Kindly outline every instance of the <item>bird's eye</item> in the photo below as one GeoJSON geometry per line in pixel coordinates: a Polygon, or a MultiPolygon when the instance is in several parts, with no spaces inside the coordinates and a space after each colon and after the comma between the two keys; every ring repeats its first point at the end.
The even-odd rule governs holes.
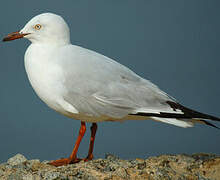
{"type": "Polygon", "coordinates": [[[42,26],[39,24],[37,24],[33,27],[37,30],[40,30],[42,26]]]}

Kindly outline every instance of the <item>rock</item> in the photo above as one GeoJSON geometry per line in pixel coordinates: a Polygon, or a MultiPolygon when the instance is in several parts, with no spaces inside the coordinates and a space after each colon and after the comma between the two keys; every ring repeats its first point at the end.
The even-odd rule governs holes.
{"type": "Polygon", "coordinates": [[[9,159],[6,163],[0,164],[0,179],[3,180],[62,180],[77,180],[81,179],[90,180],[100,180],[98,179],[107,180],[142,180],[146,179],[153,180],[171,180],[175,179],[184,180],[220,180],[220,156],[211,154],[203,154],[186,155],[163,155],[156,157],[151,157],[147,159],[123,160],[111,154],[106,155],[106,159],[97,159],[87,162],[80,162],[76,164],[58,167],[56,167],[46,164],[47,161],[40,162],[39,160],[27,160],[23,155],[19,154],[9,159]]]}
{"type": "Polygon", "coordinates": [[[22,163],[28,160],[21,154],[18,154],[8,159],[7,163],[12,166],[14,166],[22,163]]]}

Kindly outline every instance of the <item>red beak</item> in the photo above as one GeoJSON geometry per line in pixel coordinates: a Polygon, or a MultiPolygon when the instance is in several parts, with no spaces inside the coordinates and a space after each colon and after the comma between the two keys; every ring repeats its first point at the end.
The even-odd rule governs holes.
{"type": "Polygon", "coordinates": [[[16,32],[15,32],[8,34],[5,38],[4,37],[2,41],[9,41],[17,39],[22,38],[27,35],[31,33],[21,33],[18,31],[16,32]]]}

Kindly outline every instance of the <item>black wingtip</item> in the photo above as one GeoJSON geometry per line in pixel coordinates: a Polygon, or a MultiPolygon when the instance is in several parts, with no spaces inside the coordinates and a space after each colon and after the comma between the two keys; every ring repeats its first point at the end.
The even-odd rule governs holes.
{"type": "Polygon", "coordinates": [[[199,112],[186,107],[176,102],[170,101],[165,102],[168,104],[169,104],[169,105],[175,112],[178,109],[182,111],[184,113],[183,117],[184,116],[187,118],[193,118],[206,119],[216,121],[220,121],[220,118],[210,115],[199,112]]]}
{"type": "Polygon", "coordinates": [[[215,128],[220,130],[220,128],[213,124],[207,121],[203,120],[201,120],[203,123],[207,125],[215,128]]]}

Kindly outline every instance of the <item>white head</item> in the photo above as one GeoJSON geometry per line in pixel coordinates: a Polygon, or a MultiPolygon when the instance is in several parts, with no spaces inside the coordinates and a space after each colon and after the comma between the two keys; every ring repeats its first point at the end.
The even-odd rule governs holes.
{"type": "Polygon", "coordinates": [[[25,25],[23,29],[18,32],[13,33],[9,34],[5,39],[4,37],[3,41],[15,40],[13,39],[24,38],[22,37],[29,39],[32,43],[61,44],[66,44],[70,43],[70,38],[69,27],[61,16],[51,13],[44,13],[34,17],[25,25]]]}

